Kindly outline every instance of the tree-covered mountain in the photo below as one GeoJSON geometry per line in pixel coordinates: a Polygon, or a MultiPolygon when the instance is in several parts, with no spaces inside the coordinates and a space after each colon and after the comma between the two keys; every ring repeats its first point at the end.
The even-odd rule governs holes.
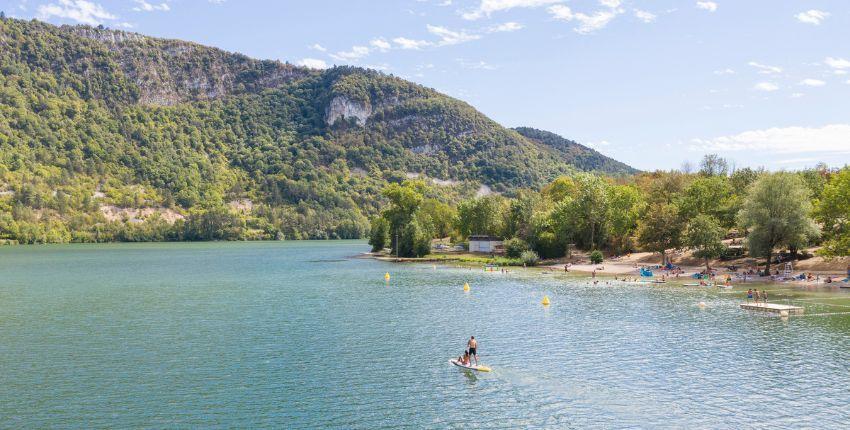
{"type": "Polygon", "coordinates": [[[562,153],[565,161],[578,169],[585,171],[593,171],[611,174],[633,174],[638,173],[638,170],[618,161],[603,155],[595,150],[551,132],[527,127],[519,127],[513,129],[523,136],[531,140],[552,148],[562,153]]]}
{"type": "Polygon", "coordinates": [[[435,179],[434,196],[447,201],[476,192],[480,184],[507,194],[520,187],[538,186],[577,167],[606,171],[628,171],[611,161],[590,163],[558,146],[539,142],[497,124],[465,103],[419,85],[374,71],[343,66],[321,72],[274,61],[262,61],[189,42],[151,38],[134,33],[84,26],[55,26],[35,21],[0,19],[0,238],[25,242],[215,239],[361,237],[368,228],[367,217],[376,214],[383,185],[416,175],[435,179]]]}

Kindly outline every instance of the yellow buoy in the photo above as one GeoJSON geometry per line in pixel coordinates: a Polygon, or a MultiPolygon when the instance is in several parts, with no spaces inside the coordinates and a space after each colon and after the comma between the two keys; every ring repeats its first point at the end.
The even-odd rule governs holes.
{"type": "Polygon", "coordinates": [[[389,281],[391,277],[389,273],[387,272],[384,277],[386,281],[389,281]]]}
{"type": "Polygon", "coordinates": [[[550,305],[550,298],[549,300],[548,296],[544,296],[544,297],[541,303],[542,303],[542,305],[546,306],[550,305]]]}
{"type": "Polygon", "coordinates": [[[465,283],[463,287],[463,290],[466,292],[470,291],[470,287],[468,283],[465,283]]]}

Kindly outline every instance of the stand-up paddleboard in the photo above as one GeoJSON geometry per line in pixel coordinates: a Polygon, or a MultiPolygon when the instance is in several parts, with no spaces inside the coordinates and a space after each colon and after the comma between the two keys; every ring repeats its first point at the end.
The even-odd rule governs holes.
{"type": "Polygon", "coordinates": [[[490,372],[491,368],[481,365],[477,366],[473,365],[469,365],[469,366],[463,364],[455,359],[453,359],[449,360],[449,362],[454,365],[461,368],[478,371],[485,372],[490,372]]]}

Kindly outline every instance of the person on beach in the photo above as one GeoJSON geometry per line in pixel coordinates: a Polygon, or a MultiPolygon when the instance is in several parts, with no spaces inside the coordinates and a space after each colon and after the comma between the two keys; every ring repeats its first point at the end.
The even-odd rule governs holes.
{"type": "Polygon", "coordinates": [[[472,357],[474,357],[476,366],[478,365],[477,352],[477,342],[474,337],[475,336],[471,336],[467,344],[468,350],[468,355],[472,357]]]}
{"type": "Polygon", "coordinates": [[[753,290],[751,289],[749,289],[747,293],[747,301],[750,302],[753,298],[753,290]]]}
{"type": "Polygon", "coordinates": [[[760,294],[758,290],[756,289],[754,292],[754,300],[756,304],[758,304],[760,300],[760,294]]]}
{"type": "Polygon", "coordinates": [[[768,301],[768,296],[765,290],[762,290],[762,299],[763,303],[767,303],[768,301]]]}

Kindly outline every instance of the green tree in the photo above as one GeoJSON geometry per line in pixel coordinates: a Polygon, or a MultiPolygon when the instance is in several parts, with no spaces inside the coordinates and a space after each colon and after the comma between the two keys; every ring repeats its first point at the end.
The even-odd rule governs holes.
{"type": "Polygon", "coordinates": [[[662,264],[667,264],[667,250],[680,247],[682,243],[682,235],[684,226],[677,207],[671,204],[657,204],[649,207],[645,215],[638,225],[637,238],[640,245],[646,250],[660,253],[662,257],[662,264]]]}
{"type": "Polygon", "coordinates": [[[824,247],[820,250],[821,254],[830,257],[850,255],[850,167],[846,167],[832,177],[828,184],[824,187],[816,206],[814,214],[823,227],[824,239],[824,247]]]}
{"type": "Polygon", "coordinates": [[[502,235],[505,237],[518,237],[522,239],[527,240],[530,234],[531,223],[535,208],[537,206],[540,199],[538,194],[532,191],[526,190],[520,190],[515,198],[510,200],[504,213],[503,230],[502,235]]]}
{"type": "Polygon", "coordinates": [[[740,225],[749,232],[747,240],[751,254],[767,259],[765,273],[769,274],[773,250],[781,247],[803,247],[820,232],[811,217],[812,207],[808,190],[800,177],[796,174],[785,172],[778,172],[760,177],[750,188],[738,217],[740,225]]]}
{"type": "Polygon", "coordinates": [[[468,237],[475,234],[494,235],[498,235],[502,229],[500,224],[503,204],[503,200],[500,196],[491,195],[463,201],[458,207],[458,230],[462,237],[468,237]]]}
{"type": "Polygon", "coordinates": [[[517,238],[512,238],[504,241],[505,255],[509,258],[519,258],[523,252],[529,249],[527,243],[521,239],[517,238]]]}
{"type": "Polygon", "coordinates": [[[708,176],[698,178],[689,184],[678,198],[677,205],[680,209],[681,216],[685,219],[690,219],[702,214],[711,216],[727,228],[733,227],[735,223],[735,216],[737,212],[737,201],[734,197],[729,182],[725,176],[708,176]]]}
{"type": "Polygon", "coordinates": [[[703,259],[706,267],[706,271],[710,270],[710,260],[718,257],[722,254],[724,247],[722,240],[724,236],[724,230],[714,218],[708,215],[700,214],[690,220],[688,223],[684,233],[684,244],[693,250],[695,257],[703,259]]]}
{"type": "Polygon", "coordinates": [[[447,204],[432,198],[424,200],[421,207],[421,212],[428,215],[433,223],[436,237],[443,238],[451,236],[455,225],[457,222],[457,211],[452,207],[447,204]]]}
{"type": "Polygon", "coordinates": [[[645,203],[638,189],[632,186],[626,185],[617,185],[610,188],[608,203],[609,201],[607,218],[608,226],[609,242],[611,247],[615,252],[620,253],[631,250],[632,246],[632,237],[636,230],[639,218],[645,207],[645,203]]]}
{"type": "Polygon", "coordinates": [[[382,192],[383,196],[389,200],[390,206],[382,212],[382,216],[388,221],[393,252],[397,254],[399,245],[395,241],[399,238],[404,228],[410,224],[421,205],[424,199],[424,193],[425,185],[420,181],[411,181],[407,180],[400,184],[393,183],[388,185],[382,192]]]}
{"type": "Polygon", "coordinates": [[[399,242],[399,256],[404,257],[421,257],[427,255],[430,251],[431,238],[433,237],[433,227],[430,223],[430,220],[425,216],[417,216],[407,225],[403,229],[399,242]]]}
{"type": "Polygon", "coordinates": [[[577,223],[577,233],[581,243],[590,249],[594,249],[602,236],[604,235],[608,212],[609,184],[602,178],[596,175],[585,173],[575,175],[576,193],[572,201],[574,218],[577,223]]]}
{"type": "Polygon", "coordinates": [[[382,217],[374,217],[371,223],[370,235],[368,243],[372,246],[372,252],[378,252],[385,248],[389,243],[389,236],[390,226],[388,221],[382,217]]]}

